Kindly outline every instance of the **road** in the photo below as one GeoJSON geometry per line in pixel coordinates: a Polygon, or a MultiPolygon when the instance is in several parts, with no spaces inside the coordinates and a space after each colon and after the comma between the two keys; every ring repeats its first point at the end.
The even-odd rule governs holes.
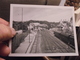
{"type": "Polygon", "coordinates": [[[31,49],[30,53],[68,53],[71,52],[69,53],[75,52],[75,50],[71,48],[71,47],[67,45],[59,39],[56,37],[55,37],[54,33],[46,29],[42,29],[42,30],[37,31],[37,35],[36,36],[33,44],[31,49]]]}

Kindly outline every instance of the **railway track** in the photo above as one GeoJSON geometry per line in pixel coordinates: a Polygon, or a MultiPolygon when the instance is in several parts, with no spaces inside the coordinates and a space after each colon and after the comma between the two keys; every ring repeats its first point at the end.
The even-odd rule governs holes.
{"type": "Polygon", "coordinates": [[[56,37],[55,36],[52,32],[51,34],[50,31],[46,29],[42,29],[44,30],[40,30],[37,34],[35,38],[35,40],[32,46],[31,52],[29,53],[70,53],[75,52],[75,50],[66,44],[56,37]]]}
{"type": "Polygon", "coordinates": [[[32,46],[32,48],[30,52],[31,53],[41,53],[41,35],[38,31],[37,34],[35,38],[35,40],[32,46]]]}
{"type": "MultiPolygon", "coordinates": [[[[49,45],[50,48],[53,53],[56,52],[61,52],[59,53],[64,52],[74,52],[74,48],[73,50],[72,48],[61,41],[53,35],[50,34],[48,30],[46,30],[41,33],[44,37],[42,38],[46,38],[42,40],[46,40],[44,41],[48,43],[45,45],[49,45]]],[[[47,47],[46,46],[46,48],[47,48],[47,47]]]]}

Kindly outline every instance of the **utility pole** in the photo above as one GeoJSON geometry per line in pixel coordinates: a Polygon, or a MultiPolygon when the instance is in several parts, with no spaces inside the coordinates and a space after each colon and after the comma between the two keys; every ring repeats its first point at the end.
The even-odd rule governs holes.
{"type": "Polygon", "coordinates": [[[23,7],[22,9],[22,33],[23,31],[23,7]]]}
{"type": "Polygon", "coordinates": [[[29,44],[30,42],[30,23],[29,25],[29,44]]]}

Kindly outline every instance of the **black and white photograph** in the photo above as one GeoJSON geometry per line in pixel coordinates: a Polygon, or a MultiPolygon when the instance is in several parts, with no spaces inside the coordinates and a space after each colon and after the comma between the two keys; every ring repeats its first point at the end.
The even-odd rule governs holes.
{"type": "Polygon", "coordinates": [[[11,4],[10,9],[10,26],[14,28],[16,30],[16,34],[14,38],[10,42],[11,53],[10,56],[77,56],[78,54],[77,42],[75,26],[74,9],[73,7],[56,6],[52,6],[38,5],[29,5],[15,4],[11,4]]]}

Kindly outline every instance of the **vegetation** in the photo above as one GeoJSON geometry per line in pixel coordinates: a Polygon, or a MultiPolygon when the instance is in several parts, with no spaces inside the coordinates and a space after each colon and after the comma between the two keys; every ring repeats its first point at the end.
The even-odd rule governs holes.
{"type": "Polygon", "coordinates": [[[14,53],[17,47],[18,49],[18,45],[19,46],[21,42],[23,42],[25,37],[28,35],[29,31],[25,32],[21,33],[23,34],[16,34],[12,41],[12,53],[14,53]]]}
{"type": "Polygon", "coordinates": [[[29,24],[32,23],[36,23],[45,24],[49,27],[46,28],[49,29],[53,27],[54,27],[60,23],[58,22],[54,22],[42,21],[35,21],[37,20],[33,21],[35,20],[31,20],[29,21],[22,22],[22,21],[19,22],[15,21],[13,22],[13,26],[17,32],[17,30],[20,30],[27,31],[28,29],[29,24]]]}

